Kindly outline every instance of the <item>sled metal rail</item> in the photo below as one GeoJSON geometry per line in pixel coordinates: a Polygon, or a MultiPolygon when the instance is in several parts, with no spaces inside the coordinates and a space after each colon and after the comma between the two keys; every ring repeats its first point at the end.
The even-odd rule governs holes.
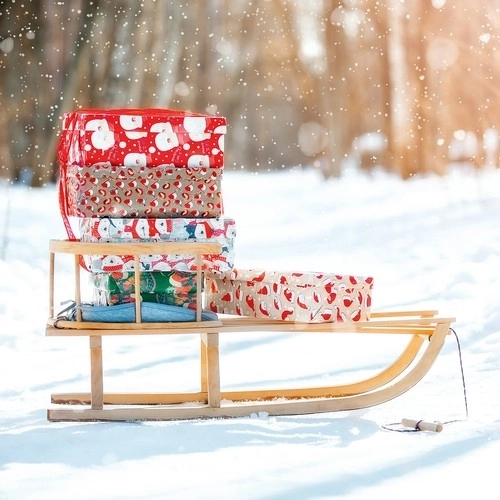
{"type": "MultiPolygon", "coordinates": [[[[223,316],[214,321],[201,321],[201,286],[202,280],[201,255],[220,252],[218,244],[188,243],[88,243],[52,240],[50,244],[50,313],[46,328],[46,336],[89,337],[90,359],[90,392],[56,393],[50,396],[54,406],[46,412],[49,421],[74,421],[173,420],[182,419],[243,416],[263,411],[271,415],[286,415],[341,411],[369,407],[386,402],[406,392],[420,381],[431,368],[441,350],[454,318],[440,318],[435,310],[372,312],[370,320],[361,322],[304,323],[243,317],[223,316]],[[140,304],[137,304],[136,323],[104,323],[94,322],[58,320],[56,325],[54,314],[54,253],[69,253],[75,256],[75,302],[80,303],[80,268],[81,256],[98,254],[133,255],[139,271],[139,255],[158,254],[193,254],[197,255],[198,308],[196,321],[180,323],[152,323],[140,322],[140,304]],[[253,332],[295,334],[321,333],[328,334],[348,333],[374,335],[407,335],[408,343],[399,356],[381,371],[362,380],[350,383],[321,387],[261,389],[247,389],[235,391],[225,391],[221,389],[219,335],[236,335],[240,332],[253,332]],[[108,393],[104,391],[102,338],[107,336],[176,335],[180,334],[200,335],[200,387],[198,391],[182,393],[108,393]]],[[[135,272],[136,289],[140,289],[139,272],[135,272]]]]}

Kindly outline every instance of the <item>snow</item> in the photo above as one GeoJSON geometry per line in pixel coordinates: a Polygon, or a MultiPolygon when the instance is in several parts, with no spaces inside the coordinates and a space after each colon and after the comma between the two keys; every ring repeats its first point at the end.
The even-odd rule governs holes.
{"type": "MultiPolygon", "coordinates": [[[[313,169],[261,174],[226,172],[223,186],[225,213],[237,220],[236,263],[238,267],[347,273],[374,276],[373,310],[438,309],[441,315],[457,318],[453,326],[460,340],[469,412],[467,416],[457,343],[451,334],[433,368],[417,386],[399,398],[376,407],[354,411],[301,416],[274,417],[258,414],[243,418],[164,422],[88,423],[50,423],[45,419],[51,392],[88,391],[88,339],[49,338],[43,335],[48,313],[48,239],[65,237],[54,185],[42,190],[0,184],[0,443],[0,499],[229,499],[359,499],[434,498],[442,490],[448,497],[478,495],[483,499],[496,498],[494,468],[500,452],[500,295],[497,282],[500,271],[500,171],[490,168],[478,174],[458,165],[446,177],[417,176],[406,182],[384,172],[368,176],[349,171],[341,180],[325,182],[313,169]],[[385,427],[404,418],[444,422],[443,432],[392,432],[385,427]]],[[[366,371],[390,360],[398,350],[397,339],[379,341],[351,336],[296,336],[261,332],[221,338],[222,384],[235,389],[248,382],[259,387],[319,383],[334,375],[355,381],[366,371]]],[[[194,390],[197,386],[197,338],[189,336],[104,339],[105,390],[194,390]]],[[[71,298],[71,263],[62,259],[57,270],[57,301],[71,298]]]]}

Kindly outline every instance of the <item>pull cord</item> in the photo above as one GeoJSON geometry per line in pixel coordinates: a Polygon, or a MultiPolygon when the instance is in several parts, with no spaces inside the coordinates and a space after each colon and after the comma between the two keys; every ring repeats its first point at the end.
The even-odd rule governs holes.
{"type": "MultiPolygon", "coordinates": [[[[402,422],[391,423],[382,425],[384,429],[397,432],[417,432],[425,430],[428,430],[436,432],[441,432],[444,425],[447,425],[451,423],[462,421],[464,419],[456,419],[441,423],[439,422],[429,423],[422,420],[416,420],[403,419],[402,422]]],[[[469,414],[468,406],[467,393],[463,365],[461,345],[456,331],[450,327],[450,330],[454,335],[457,345],[463,392],[465,411],[465,419],[467,419],[469,414]]]]}

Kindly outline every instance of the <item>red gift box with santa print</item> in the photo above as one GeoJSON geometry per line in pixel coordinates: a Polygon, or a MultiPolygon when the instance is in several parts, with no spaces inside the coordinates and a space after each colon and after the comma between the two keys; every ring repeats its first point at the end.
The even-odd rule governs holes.
{"type": "MultiPolygon", "coordinates": [[[[216,218],[85,218],[79,219],[80,240],[86,242],[121,242],[188,241],[219,243],[223,249],[220,254],[202,255],[203,269],[209,270],[213,273],[224,273],[229,271],[233,268],[234,258],[234,239],[236,235],[235,220],[227,217],[216,218]]],[[[140,257],[141,271],[175,271],[196,272],[196,255],[180,254],[182,255],[149,255],[140,257]]],[[[103,255],[83,256],[87,269],[93,272],[121,272],[134,270],[134,260],[133,256],[103,255]]]]}
{"type": "Polygon", "coordinates": [[[193,168],[224,168],[224,139],[226,131],[226,121],[224,117],[164,109],[84,109],[64,114],[62,127],[57,150],[59,163],[72,165],[91,166],[97,163],[106,163],[112,165],[136,167],[155,166],[169,163],[181,167],[187,166],[193,168]]]}
{"type": "Polygon", "coordinates": [[[337,322],[369,320],[370,315],[373,278],[325,273],[301,272],[282,272],[276,271],[234,269],[230,272],[219,276],[207,274],[205,292],[205,308],[218,313],[260,318],[304,322],[337,322]]]}

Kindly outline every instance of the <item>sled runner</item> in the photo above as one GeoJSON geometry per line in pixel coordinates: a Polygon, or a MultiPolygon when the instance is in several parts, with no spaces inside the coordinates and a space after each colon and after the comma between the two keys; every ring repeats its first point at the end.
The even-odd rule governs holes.
{"type": "Polygon", "coordinates": [[[418,383],[430,369],[440,352],[454,319],[439,317],[436,310],[420,311],[372,312],[369,320],[310,323],[225,315],[208,315],[202,309],[203,255],[219,253],[221,249],[219,243],[181,242],[128,243],[93,243],[53,239],[49,244],[50,258],[49,295],[49,316],[45,335],[57,337],[88,337],[90,352],[90,391],[86,393],[59,393],[51,395],[52,407],[48,409],[47,416],[49,421],[89,421],[166,420],[246,416],[261,412],[271,415],[293,415],[350,410],[374,406],[388,401],[406,392],[418,383]],[[385,368],[363,380],[322,387],[296,387],[269,389],[247,389],[228,391],[221,388],[219,339],[221,335],[236,335],[240,332],[264,332],[298,335],[309,333],[406,336],[408,341],[401,354],[385,368]],[[155,321],[155,310],[148,310],[143,302],[137,300],[125,313],[134,316],[132,321],[96,321],[82,303],[80,279],[82,256],[104,254],[133,256],[135,289],[140,290],[140,256],[154,254],[188,254],[196,256],[196,309],[187,321],[155,321]],[[200,335],[200,385],[198,391],[185,393],[112,393],[104,391],[103,368],[103,337],[119,336],[177,335],[200,335]],[[74,319],[56,317],[54,305],[55,275],[55,254],[69,254],[74,256],[74,271],[76,311],[74,319]]]}

